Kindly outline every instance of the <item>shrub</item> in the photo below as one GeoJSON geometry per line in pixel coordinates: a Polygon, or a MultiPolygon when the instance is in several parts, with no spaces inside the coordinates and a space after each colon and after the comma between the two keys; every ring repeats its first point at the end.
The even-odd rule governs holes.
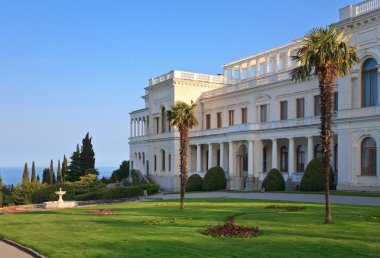
{"type": "Polygon", "coordinates": [[[42,184],[40,188],[35,190],[32,195],[32,203],[40,203],[48,201],[57,201],[59,196],[54,193],[62,187],[62,191],[66,191],[66,193],[63,197],[64,200],[74,200],[75,194],[75,189],[72,183],[68,182],[67,182],[55,184],[50,185],[42,184]]]}
{"type": "Polygon", "coordinates": [[[146,184],[142,185],[143,190],[147,190],[148,195],[152,195],[159,192],[160,188],[161,187],[157,184],[146,184]]]}
{"type": "Polygon", "coordinates": [[[262,187],[265,188],[265,191],[284,191],[285,189],[285,182],[283,177],[280,171],[274,168],[269,171],[266,177],[262,183],[262,187]]]}
{"type": "Polygon", "coordinates": [[[187,180],[186,187],[186,191],[201,191],[202,189],[202,180],[201,176],[197,174],[192,174],[187,180]]]}
{"type": "MultiPolygon", "coordinates": [[[[300,185],[300,190],[303,191],[322,191],[326,188],[324,187],[325,183],[325,177],[323,172],[322,163],[322,159],[318,158],[314,158],[316,159],[311,160],[307,166],[304,174],[301,180],[300,185]]],[[[334,189],[334,174],[332,169],[330,166],[330,189],[334,189]]]]}
{"type": "Polygon", "coordinates": [[[143,188],[140,186],[128,186],[130,187],[125,187],[107,188],[105,187],[97,190],[93,192],[91,192],[76,196],[76,200],[82,201],[93,200],[108,200],[124,198],[139,196],[143,195],[143,188]]]}
{"type": "Polygon", "coordinates": [[[29,184],[24,186],[18,185],[11,190],[10,196],[14,204],[18,205],[29,204],[33,203],[33,195],[37,192],[46,189],[47,185],[46,184],[36,183],[32,183],[34,184],[29,184]]]}
{"type": "Polygon", "coordinates": [[[202,183],[202,189],[205,191],[214,191],[218,190],[225,189],[227,181],[225,175],[225,174],[222,168],[218,166],[211,168],[207,171],[202,183]]]}
{"type": "Polygon", "coordinates": [[[102,182],[98,180],[97,175],[93,174],[87,174],[89,175],[81,176],[79,181],[76,181],[71,183],[72,185],[75,189],[75,194],[82,194],[95,191],[103,186],[102,182]]]}
{"type": "Polygon", "coordinates": [[[118,169],[113,171],[111,176],[109,180],[110,183],[115,183],[116,181],[120,182],[121,181],[129,176],[129,161],[125,161],[125,159],[120,165],[118,169]]]}

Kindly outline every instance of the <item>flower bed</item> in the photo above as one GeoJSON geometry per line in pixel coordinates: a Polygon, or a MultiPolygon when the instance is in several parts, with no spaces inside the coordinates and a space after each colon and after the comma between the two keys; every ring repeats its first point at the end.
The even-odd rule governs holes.
{"type": "Polygon", "coordinates": [[[6,213],[4,214],[13,213],[29,212],[32,210],[28,209],[24,208],[26,207],[19,207],[13,206],[11,207],[7,207],[0,209],[0,213],[6,213]]]}
{"type": "Polygon", "coordinates": [[[257,237],[260,233],[260,231],[258,227],[252,227],[248,226],[236,225],[233,220],[233,217],[227,217],[227,222],[223,225],[213,227],[206,229],[205,229],[201,232],[206,235],[210,235],[214,237],[227,237],[240,238],[257,237]]]}
{"type": "Polygon", "coordinates": [[[111,210],[105,209],[101,209],[103,210],[91,210],[87,211],[88,213],[95,214],[108,215],[112,215],[113,213],[113,211],[111,210]]]}

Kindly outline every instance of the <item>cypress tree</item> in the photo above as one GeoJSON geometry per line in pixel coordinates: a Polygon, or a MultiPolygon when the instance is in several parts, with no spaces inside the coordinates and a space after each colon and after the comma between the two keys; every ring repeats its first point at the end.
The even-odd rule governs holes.
{"type": "Polygon", "coordinates": [[[56,183],[56,180],[54,171],[53,160],[51,160],[50,165],[50,169],[49,174],[50,172],[50,184],[52,184],[56,183]]]}
{"type": "Polygon", "coordinates": [[[82,163],[81,166],[82,170],[84,173],[85,174],[91,173],[95,171],[95,155],[91,141],[92,141],[92,137],[89,136],[89,133],[87,133],[85,137],[82,141],[81,154],[81,159],[82,163]]]}
{"type": "Polygon", "coordinates": [[[32,165],[32,172],[31,181],[32,183],[36,183],[37,182],[36,173],[35,167],[35,163],[33,160],[32,165]]]}
{"type": "Polygon", "coordinates": [[[57,181],[58,183],[62,183],[63,181],[62,172],[61,174],[61,169],[60,160],[58,160],[57,175],[57,181]]]}
{"type": "Polygon", "coordinates": [[[62,166],[62,178],[64,182],[65,179],[65,175],[68,170],[68,162],[66,156],[64,155],[62,166]]]}
{"type": "Polygon", "coordinates": [[[27,163],[25,163],[24,168],[24,170],[22,180],[22,187],[25,187],[29,185],[29,173],[27,163]]]}
{"type": "Polygon", "coordinates": [[[50,184],[50,172],[48,168],[45,168],[43,171],[42,179],[42,183],[50,184]]]}
{"type": "Polygon", "coordinates": [[[81,158],[81,154],[79,146],[79,144],[77,144],[76,149],[73,153],[71,157],[71,161],[67,171],[65,174],[65,180],[71,182],[78,181],[80,180],[80,176],[83,176],[84,174],[81,165],[82,163],[81,158]]]}

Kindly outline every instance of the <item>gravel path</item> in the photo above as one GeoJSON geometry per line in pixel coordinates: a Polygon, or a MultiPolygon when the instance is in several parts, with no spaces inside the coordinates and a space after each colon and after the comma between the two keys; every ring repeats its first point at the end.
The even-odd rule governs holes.
{"type": "MultiPolygon", "coordinates": [[[[190,193],[185,195],[186,198],[207,198],[211,197],[226,198],[239,198],[248,199],[271,200],[294,201],[306,202],[319,203],[325,203],[324,194],[302,194],[280,193],[240,193],[218,192],[205,192],[203,193],[190,193]]],[[[380,197],[373,197],[351,196],[346,196],[330,195],[331,203],[336,204],[368,205],[369,206],[380,206],[380,197]]],[[[179,194],[160,194],[153,196],[157,198],[168,199],[179,199],[179,194]]]]}

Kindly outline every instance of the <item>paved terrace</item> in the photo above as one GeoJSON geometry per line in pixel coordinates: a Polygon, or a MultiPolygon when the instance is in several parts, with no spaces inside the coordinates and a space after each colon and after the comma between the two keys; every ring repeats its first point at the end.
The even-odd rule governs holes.
{"type": "MultiPolygon", "coordinates": [[[[324,194],[303,194],[281,193],[243,193],[215,192],[205,192],[203,193],[189,193],[185,195],[185,198],[238,198],[247,199],[268,200],[297,201],[302,202],[321,203],[325,203],[324,194]]],[[[380,206],[380,197],[373,197],[351,196],[346,196],[330,195],[331,203],[336,204],[368,205],[369,206],[380,206]]],[[[161,198],[165,200],[176,199],[180,198],[180,194],[160,194],[153,196],[157,198],[161,198]]]]}

